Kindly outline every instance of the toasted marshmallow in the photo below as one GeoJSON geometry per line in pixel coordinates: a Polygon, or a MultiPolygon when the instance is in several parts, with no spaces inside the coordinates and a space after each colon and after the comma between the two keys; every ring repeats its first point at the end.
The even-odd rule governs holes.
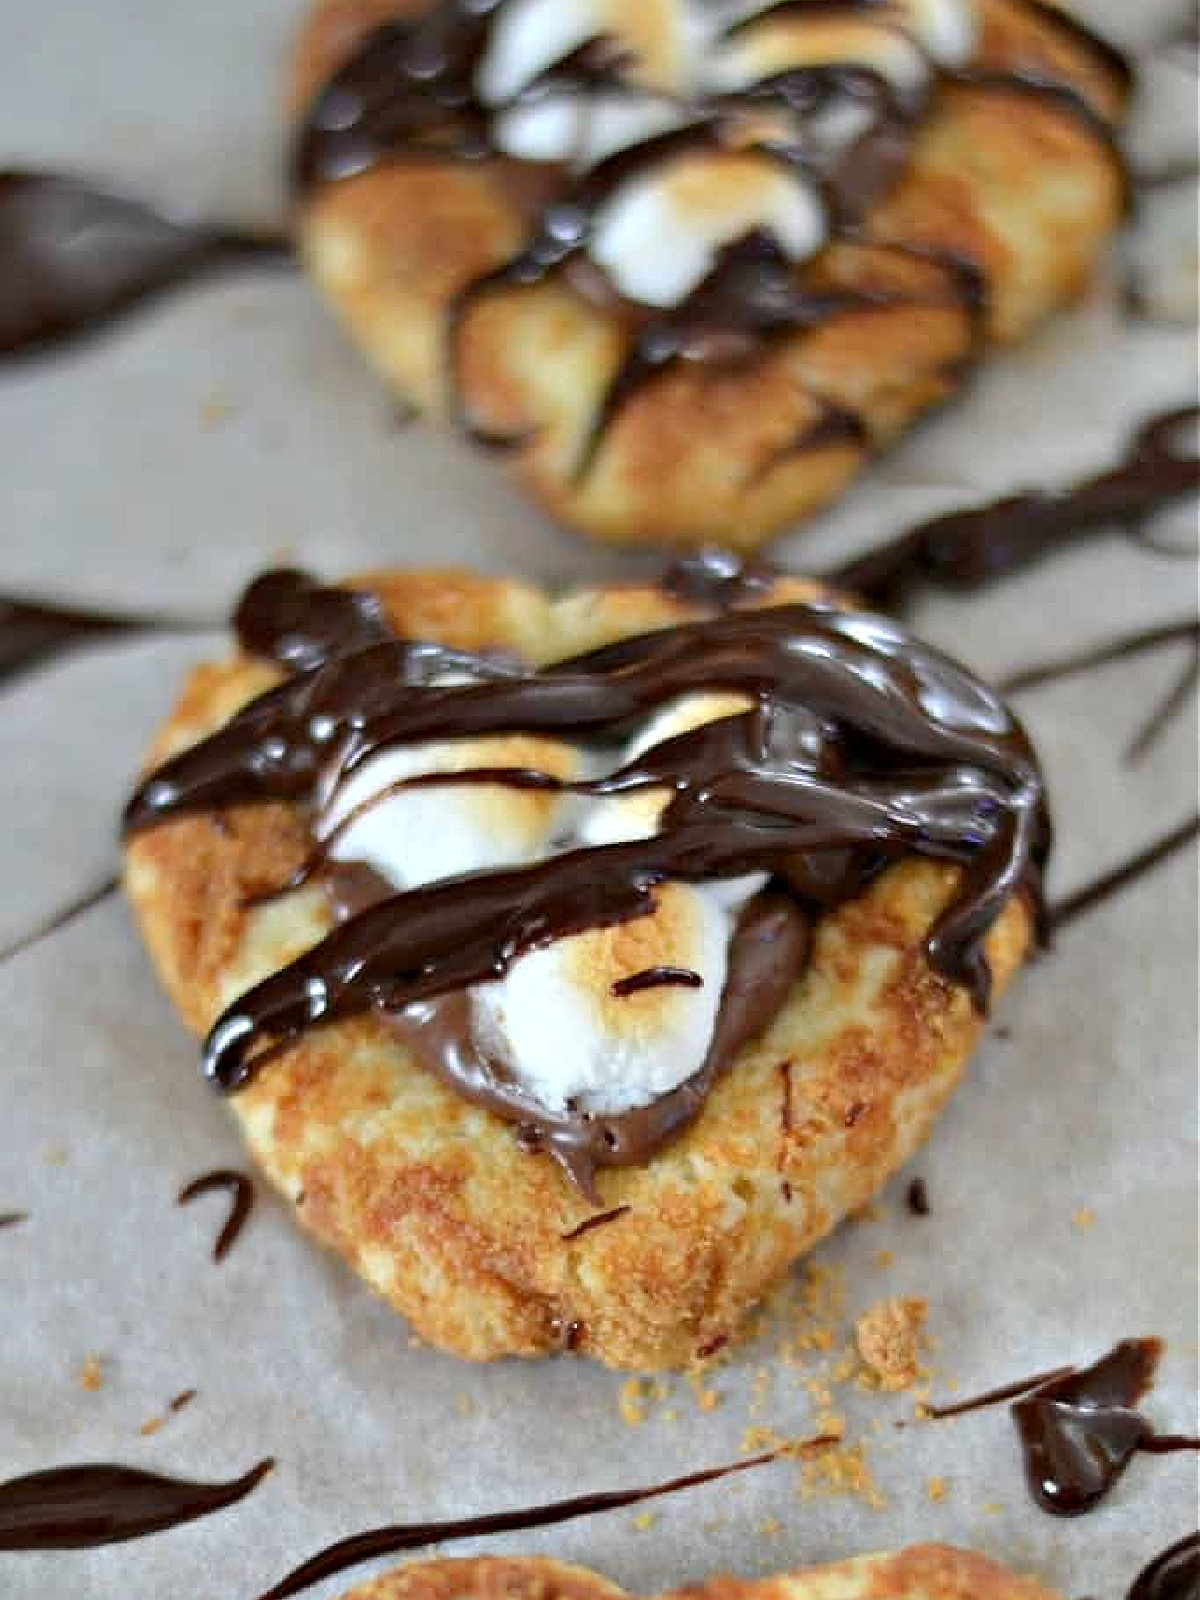
{"type": "Polygon", "coordinates": [[[978,18],[976,12],[976,0],[893,0],[904,24],[931,58],[941,66],[960,67],[969,61],[976,47],[978,35],[978,18]]]}
{"type": "Polygon", "coordinates": [[[492,133],[497,146],[515,158],[532,161],[567,162],[587,169],[622,149],[648,140],[677,127],[686,125],[689,115],[675,103],[655,96],[599,94],[586,98],[563,93],[508,108],[497,116],[492,133]]]}
{"type": "Polygon", "coordinates": [[[544,72],[589,41],[603,36],[627,47],[632,57],[628,75],[635,81],[671,91],[682,86],[689,73],[690,40],[685,8],[672,0],[512,0],[500,9],[489,36],[488,46],[478,70],[476,87],[485,105],[504,106],[544,72]]]}
{"type": "MultiPolygon", "coordinates": [[[[709,86],[725,94],[745,90],[772,77],[801,68],[840,65],[857,65],[877,73],[906,100],[922,92],[929,78],[929,65],[921,47],[899,27],[851,17],[824,16],[798,17],[791,13],[754,22],[727,40],[722,48],[713,52],[708,61],[709,86]]],[[[921,11],[934,8],[912,2],[921,11]]]]}
{"type": "MultiPolygon", "coordinates": [[[[658,831],[661,814],[671,798],[670,790],[655,787],[620,797],[606,797],[594,802],[579,822],[579,835],[584,844],[597,845],[650,837],[658,831]]],[[[734,716],[751,708],[753,703],[748,697],[735,694],[696,693],[682,697],[659,710],[635,735],[623,753],[620,764],[627,767],[655,746],[719,719],[734,716]]]]}
{"type": "Polygon", "coordinates": [[[502,981],[477,986],[471,994],[474,1031],[480,1048],[501,1061],[548,1110],[559,1114],[571,1108],[600,1113],[616,1113],[647,1104],[693,1075],[703,1063],[711,1043],[726,972],[733,915],[706,887],[669,883],[657,889],[652,914],[557,941],[517,959],[502,981]],[[614,995],[613,984],[660,966],[678,967],[701,975],[701,987],[660,986],[614,995]]]}
{"type": "Polygon", "coordinates": [[[424,774],[457,772],[484,767],[528,768],[569,781],[579,774],[580,755],[571,745],[525,736],[509,735],[478,739],[458,739],[386,749],[330,785],[314,830],[335,860],[367,863],[401,891],[460,874],[531,862],[550,853],[555,835],[574,802],[554,794],[489,784],[435,785],[389,791],[392,786],[424,774]]]}
{"type": "Polygon", "coordinates": [[[681,303],[709,274],[720,248],[752,231],[766,230],[792,259],[800,262],[816,253],[826,238],[826,218],[817,190],[793,172],[752,151],[740,152],[707,151],[678,157],[621,185],[597,213],[590,253],[623,295],[648,306],[667,307],[681,303]]]}

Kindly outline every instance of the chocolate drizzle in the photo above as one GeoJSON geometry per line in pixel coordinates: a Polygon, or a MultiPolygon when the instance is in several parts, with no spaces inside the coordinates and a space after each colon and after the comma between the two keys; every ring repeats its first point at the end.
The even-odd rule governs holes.
{"type": "Polygon", "coordinates": [[[1127,1596],[1127,1600],[1200,1600],[1200,1530],[1182,1539],[1154,1559],[1136,1579],[1127,1596]]]}
{"type": "Polygon", "coordinates": [[[136,201],[65,176],[27,171],[0,172],[0,356],[12,357],[42,350],[90,331],[162,293],[213,273],[284,262],[292,258],[289,244],[277,237],[193,225],[174,220],[136,201]]]}
{"type": "Polygon", "coordinates": [[[226,1190],[232,1197],[230,1213],[218,1236],[213,1249],[213,1260],[218,1262],[222,1261],[244,1228],[253,1205],[254,1193],[252,1181],[244,1175],[228,1169],[219,1169],[200,1176],[186,1185],[178,1195],[178,1204],[186,1205],[198,1197],[215,1191],[226,1190]]]}
{"type": "Polygon", "coordinates": [[[0,596],[0,685],[6,686],[17,677],[67,652],[83,646],[150,632],[185,632],[203,627],[202,623],[144,615],[113,613],[64,607],[12,596],[0,596]]]}
{"type": "Polygon", "coordinates": [[[929,1216],[931,1210],[926,1183],[923,1179],[916,1177],[910,1183],[906,1192],[906,1201],[907,1207],[911,1214],[923,1218],[929,1216]]]}
{"type": "Polygon", "coordinates": [[[17,1551],[87,1549],[148,1536],[213,1513],[246,1497],[274,1467],[268,1458],[240,1478],[226,1483],[198,1483],[114,1465],[82,1465],[45,1470],[0,1484],[0,1551],[17,1551]]]}
{"type": "Polygon", "coordinates": [[[1200,813],[1198,813],[1128,859],[1078,889],[1052,907],[1048,914],[1050,926],[1057,931],[1093,910],[1159,867],[1190,846],[1200,835],[1200,813]]]}
{"type": "Polygon", "coordinates": [[[934,1419],[949,1418],[1011,1400],[1030,1493],[1040,1508],[1056,1516],[1076,1516],[1090,1511],[1112,1490],[1137,1452],[1160,1454],[1200,1448],[1200,1439],[1159,1433],[1135,1408],[1152,1385],[1162,1351],[1161,1341],[1152,1338],[1122,1341],[1098,1361],[1085,1368],[1065,1367],[1006,1385],[952,1405],[924,1408],[924,1415],[934,1419]]]}
{"type": "Polygon", "coordinates": [[[925,523],[827,574],[828,581],[879,603],[895,604],[920,583],[962,590],[974,590],[1031,565],[1085,537],[1130,527],[1138,532],[1157,511],[1200,491],[1200,457],[1179,445],[1180,434],[1200,420],[1200,407],[1190,405],[1166,411],[1142,424],[1124,461],[1117,467],[1062,491],[1039,491],[1006,497],[981,507],[953,512],[925,523]]]}
{"type": "MultiPolygon", "coordinates": [[[[612,422],[635,394],[681,362],[726,367],[745,361],[772,340],[872,306],[927,303],[923,297],[812,288],[768,231],[754,229],[728,244],[708,277],[674,309],[663,312],[625,300],[587,252],[600,209],[622,183],[698,149],[736,149],[780,166],[821,192],[833,234],[850,238],[872,205],[889,191],[907,164],[916,127],[936,86],[903,93],[870,68],[856,62],[797,65],[729,95],[710,94],[683,103],[639,85],[629,71],[637,62],[616,41],[595,37],[541,74],[506,106],[490,107],[479,98],[477,77],[504,0],[439,0],[414,18],[394,19],[371,32],[316,96],[297,135],[292,176],[301,200],[318,184],[343,180],[391,161],[489,161],[500,184],[516,197],[523,190],[549,196],[531,207],[525,248],[466,285],[447,313],[448,368],[453,389],[459,336],[468,313],[488,294],[528,287],[559,275],[618,316],[625,331],[626,350],[596,411],[575,466],[578,478],[588,473],[612,422]],[[521,162],[502,154],[494,141],[496,115],[563,90],[585,92],[599,88],[610,96],[632,95],[673,105],[681,125],[621,149],[580,174],[567,164],[521,162]],[[828,112],[845,105],[866,116],[866,129],[846,149],[830,151],[817,130],[828,112]],[[779,132],[754,133],[755,119],[783,119],[779,132]]],[[[1124,171],[1112,128],[1072,85],[1028,66],[945,73],[946,82],[966,92],[1023,95],[1053,106],[1086,127],[1124,171]]],[[[821,418],[761,464],[759,478],[792,455],[837,444],[866,445],[869,433],[859,416],[813,390],[821,418]]],[[[1078,23],[1036,0],[1021,0],[1043,25],[1065,33],[1127,91],[1131,74],[1124,57],[1078,23]]],[[[974,323],[979,276],[972,263],[969,279],[945,261],[950,291],[931,300],[959,306],[974,323]]],[[[727,38],[794,9],[801,20],[813,10],[780,3],[726,25],[727,38]]],[[[519,447],[537,432],[500,436],[461,413],[461,425],[481,442],[519,447]]],[[[873,0],[844,0],[838,10],[871,12],[873,0]]],[[[865,241],[884,253],[895,246],[865,241]]]]}
{"type": "Polygon", "coordinates": [[[285,1600],[320,1581],[369,1560],[459,1540],[549,1527],[580,1518],[624,1509],[714,1482],[766,1465],[787,1456],[811,1455],[833,1443],[833,1439],[817,1438],[805,1443],[690,1474],[654,1486],[581,1495],[539,1506],[444,1521],[391,1525],[349,1537],[318,1553],[260,1596],[257,1600],[285,1600]]]}
{"type": "Polygon", "coordinates": [[[671,987],[702,988],[704,981],[702,975],[692,969],[660,965],[643,970],[613,982],[610,986],[610,992],[614,997],[622,998],[654,988],[671,987]]]}
{"type": "MultiPolygon", "coordinates": [[[[1023,888],[1036,902],[1049,836],[1040,774],[1022,728],[986,686],[888,621],[817,604],[736,611],[629,639],[534,673],[453,656],[474,680],[451,688],[427,681],[449,658],[440,648],[387,638],[364,644],[355,634],[364,610],[352,604],[348,654],[339,654],[326,592],[292,575],[255,584],[242,615],[244,639],[273,654],[317,662],[253,702],[218,732],[149,775],[126,808],[128,834],[188,813],[279,800],[307,805],[331,756],[343,776],[379,750],[430,739],[507,731],[611,741],[660,706],[697,689],[743,692],[757,707],[669,740],[603,778],[567,785],[545,773],[488,768],[408,780],[413,783],[479,783],[612,795],[664,788],[672,795],[653,838],[568,851],[527,867],[479,873],[386,899],[359,912],[303,957],[252,990],[219,1019],[204,1048],[204,1073],[226,1093],[241,1087],[271,1055],[312,1026],[370,1010],[381,1013],[458,1089],[524,1126],[533,1145],[546,1145],[586,1189],[594,1166],[641,1162],[691,1121],[727,1060],[775,1013],[805,957],[807,917],[855,895],[890,861],[915,852],[965,867],[960,887],[925,942],[932,965],[985,1006],[989,982],[981,941],[1007,899],[1023,888]],[[657,883],[734,877],[765,869],[784,892],[757,903],[733,942],[747,969],[727,988],[711,1053],[696,1079],[627,1117],[550,1119],[446,1025],[446,998],[502,975],[515,958],[538,943],[651,913],[657,883]]],[[[319,851],[293,884],[325,864],[319,851]]],[[[380,621],[368,605],[373,640],[380,621]]]]}
{"type": "Polygon", "coordinates": [[[1123,752],[1125,764],[1133,765],[1148,753],[1178,716],[1200,682],[1200,622],[1188,619],[1115,637],[1092,649],[1022,668],[1003,681],[1000,686],[1007,695],[1054,683],[1178,643],[1188,642],[1191,646],[1189,662],[1167,695],[1151,712],[1123,752]]]}

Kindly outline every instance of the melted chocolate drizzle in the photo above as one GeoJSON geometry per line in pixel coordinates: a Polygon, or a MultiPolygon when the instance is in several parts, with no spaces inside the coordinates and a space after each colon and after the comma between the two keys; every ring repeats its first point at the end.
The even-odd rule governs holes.
{"type": "Polygon", "coordinates": [[[253,1182],[243,1174],[227,1169],[217,1169],[192,1180],[179,1193],[177,1203],[184,1206],[202,1195],[221,1190],[228,1191],[232,1197],[230,1213],[218,1236],[213,1249],[213,1261],[222,1261],[238,1238],[249,1217],[254,1201],[253,1182]]]}
{"type": "MultiPolygon", "coordinates": [[[[410,781],[496,784],[611,795],[665,787],[672,794],[659,833],[647,840],[571,850],[530,866],[475,874],[369,904],[303,957],[252,990],[217,1022],[204,1049],[204,1073],[226,1093],[243,1086],[269,1057],[311,1026],[370,1010],[383,1013],[454,1087],[523,1125],[534,1144],[546,1144],[586,1191],[593,1166],[641,1161],[690,1122],[728,1060],[776,1011],[805,956],[807,932],[788,900],[812,913],[856,895],[888,861],[913,852],[964,866],[962,884],[926,940],[931,963],[985,1006],[990,982],[981,942],[1008,897],[1024,888],[1036,902],[1049,838],[1040,774],[1020,724],[982,683],[886,621],[820,604],[727,613],[630,639],[533,673],[464,658],[474,681],[451,688],[428,683],[430,666],[445,670],[446,651],[377,634],[380,620],[367,602],[351,601],[349,654],[338,653],[329,592],[289,574],[256,583],[240,613],[243,641],[280,659],[316,661],[143,781],[125,812],[129,834],[185,814],[278,800],[308,803],[333,752],[343,775],[380,749],[431,738],[514,731],[612,740],[657,707],[694,690],[742,691],[758,707],[670,740],[602,779],[566,785],[544,773],[487,768],[410,781]],[[446,1025],[445,998],[497,976],[534,944],[650,913],[659,882],[736,876],[760,869],[773,874],[788,898],[770,897],[734,940],[757,977],[728,984],[713,1050],[698,1076],[628,1120],[619,1117],[549,1120],[446,1025]],[[370,621],[366,641],[355,634],[365,613],[370,621]]],[[[320,850],[292,884],[324,865],[320,850]]]]}
{"type": "Polygon", "coordinates": [[[581,1495],[539,1506],[477,1516],[422,1523],[390,1525],[346,1538],[315,1555],[260,1596],[257,1600],[285,1600],[320,1581],[368,1560],[459,1540],[542,1528],[630,1507],[711,1483],[793,1456],[814,1454],[834,1441],[821,1437],[796,1446],[693,1473],[654,1486],[581,1495]]]}
{"type": "MultiPolygon", "coordinates": [[[[770,341],[870,306],[929,303],[924,297],[814,289],[766,231],[753,230],[723,250],[711,275],[675,309],[662,312],[624,300],[586,253],[600,208],[622,182],[699,147],[748,149],[822,189],[834,236],[852,237],[865,212],[892,187],[907,163],[916,127],[926,107],[925,92],[906,97],[875,72],[853,62],[795,67],[737,93],[689,102],[685,126],[626,147],[577,177],[566,166],[521,162],[502,155],[492,141],[494,111],[479,100],[476,75],[504,0],[439,0],[415,18],[392,20],[371,32],[316,96],[298,133],[293,160],[293,183],[302,200],[318,184],[340,181],[392,161],[489,161],[516,198],[521,186],[514,173],[537,174],[524,188],[551,192],[531,209],[528,242],[515,256],[468,283],[447,314],[448,365],[453,389],[459,336],[468,313],[487,294],[536,285],[557,274],[619,315],[626,332],[626,351],[597,409],[576,465],[577,477],[587,474],[613,421],[633,396],[680,362],[725,366],[746,360],[770,341]],[[869,111],[868,129],[848,149],[832,155],[813,136],[814,118],[841,102],[869,111]],[[747,119],[763,112],[784,112],[794,132],[746,144],[747,119]]],[[[1072,86],[1033,68],[943,73],[960,90],[1032,97],[1081,122],[1124,172],[1113,129],[1072,86]]],[[[599,36],[553,65],[516,97],[520,105],[561,89],[646,94],[628,76],[633,59],[612,41],[599,36]]],[[[811,389],[821,419],[761,465],[756,479],[796,453],[870,441],[864,421],[843,406],[811,389]]],[[[1080,24],[1038,0],[1020,0],[1039,19],[1097,58],[1127,92],[1131,75],[1127,59],[1080,24]]],[[[978,268],[942,259],[950,288],[930,303],[957,305],[977,324],[978,268]]],[[[518,447],[536,434],[497,435],[460,412],[460,424],[480,442],[518,447]]],[[[727,25],[730,36],[791,8],[783,3],[727,25]]],[[[870,11],[873,0],[844,0],[842,9],[870,11]]],[[[903,247],[869,241],[879,252],[903,247]]]]}
{"type": "Polygon", "coordinates": [[[1124,1340],[1094,1364],[1084,1368],[1066,1367],[1009,1384],[946,1407],[925,1407],[925,1416],[939,1420],[1013,1400],[1012,1413],[1021,1445],[1027,1483],[1034,1501],[1048,1514],[1073,1517],[1090,1511],[1112,1490],[1137,1452],[1158,1453],[1200,1449],[1200,1439],[1159,1433],[1134,1407],[1151,1388],[1162,1352],[1161,1340],[1151,1339],[1124,1340]]]}
{"type": "Polygon", "coordinates": [[[1200,1530],[1182,1539],[1154,1559],[1136,1579],[1127,1596],[1127,1600],[1200,1600],[1200,1530]]]}
{"type": "Polygon", "coordinates": [[[929,1201],[927,1186],[924,1180],[918,1177],[911,1181],[906,1192],[906,1204],[911,1214],[920,1217],[926,1217],[930,1215],[931,1209],[929,1201]]]}
{"type": "Polygon", "coordinates": [[[1153,514],[1200,490],[1200,457],[1179,447],[1181,433],[1200,418],[1200,407],[1189,405],[1166,411],[1141,425],[1122,464],[1062,491],[1038,491],[1006,497],[978,508],[960,510],[932,519],[826,574],[828,581],[879,603],[894,605],[919,584],[973,591],[1038,562],[1081,539],[1129,526],[1140,529],[1153,514]]]}
{"type": "Polygon", "coordinates": [[[152,1535],[223,1509],[246,1497],[275,1466],[269,1457],[238,1479],[225,1483],[198,1483],[114,1465],[80,1465],[41,1471],[0,1484],[0,1551],[66,1550],[92,1548],[152,1535]]]}
{"type": "Polygon", "coordinates": [[[65,176],[27,171],[0,172],[0,357],[12,357],[46,349],[93,330],[162,293],[213,273],[290,261],[291,247],[283,238],[180,223],[132,199],[65,176]]]}

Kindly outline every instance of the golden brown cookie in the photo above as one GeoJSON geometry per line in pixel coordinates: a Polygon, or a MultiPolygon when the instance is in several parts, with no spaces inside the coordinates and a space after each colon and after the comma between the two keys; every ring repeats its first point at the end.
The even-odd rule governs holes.
{"type": "Polygon", "coordinates": [[[288,97],[298,131],[298,225],[305,264],[363,349],[395,389],[430,417],[455,420],[505,448],[505,465],[555,519],[610,541],[753,548],[839,494],[853,474],[927,409],[950,398],[987,342],[1015,340],[1082,289],[1124,206],[1124,177],[1114,141],[1129,86],[1121,58],[1044,0],[891,0],[884,6],[794,7],[679,0],[503,0],[490,8],[487,37],[446,24],[459,0],[319,0],[298,41],[288,97]],[[409,25],[415,75],[404,88],[405,38],[397,19],[409,25]],[[710,19],[743,20],[722,34],[710,19]]]}
{"type": "MultiPolygon", "coordinates": [[[[891,1555],[871,1556],[753,1581],[722,1577],[672,1592],[661,1600],[1055,1600],[1054,1592],[1034,1579],[1017,1576],[979,1555],[943,1546],[922,1545],[891,1555]]],[[[355,1588],[344,1600],[514,1600],[617,1600],[624,1592],[602,1578],[580,1568],[538,1558],[482,1558],[419,1563],[355,1588]]]]}
{"type": "MultiPolygon", "coordinates": [[[[685,1131],[644,1164],[598,1171],[594,1200],[586,1200],[548,1157],[528,1154],[508,1121],[470,1102],[420,1065],[386,1022],[369,1013],[303,1032],[230,1101],[256,1159],[316,1237],[335,1248],[430,1341],[472,1359],[549,1354],[567,1344],[618,1368],[677,1367],[719,1346],[800,1255],[868,1199],[919,1146],[967,1063],[983,1025],[966,989],[930,965],[925,939],[962,882],[959,867],[913,855],[874,878],[865,892],[816,919],[808,965],[765,1032],[742,1048],[685,1131]]],[[[327,897],[315,884],[254,907],[254,896],[285,881],[307,855],[306,823],[294,805],[272,804],[175,817],[129,838],[125,887],[162,978],[189,1027],[201,1033],[246,990],[309,950],[333,925],[327,897]]],[[[356,581],[377,597],[396,632],[469,650],[503,649],[539,665],[697,615],[699,608],[653,587],[584,590],[553,599],[527,585],[451,573],[380,573],[356,581]]],[[[156,762],[197,744],[280,678],[279,668],[243,655],[196,669],[151,753],[156,762]]],[[[1012,898],[985,936],[995,993],[1003,991],[1031,941],[1031,916],[1023,899],[1012,898]]],[[[773,605],[814,596],[814,585],[782,578],[761,599],[773,605]]],[[[616,927],[620,943],[653,917],[616,927]]]]}

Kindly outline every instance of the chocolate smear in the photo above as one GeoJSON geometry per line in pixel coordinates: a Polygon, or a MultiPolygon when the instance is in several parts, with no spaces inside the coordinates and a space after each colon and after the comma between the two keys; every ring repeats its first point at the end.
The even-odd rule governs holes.
{"type": "Polygon", "coordinates": [[[13,357],[45,349],[94,330],[168,290],[214,273],[291,261],[291,245],[278,237],[191,224],[172,219],[133,199],[64,175],[11,169],[0,174],[0,358],[13,357]]]}
{"type": "Polygon", "coordinates": [[[179,1193],[177,1203],[184,1206],[202,1195],[223,1190],[231,1194],[231,1209],[214,1245],[213,1260],[219,1263],[226,1256],[247,1222],[254,1200],[253,1180],[243,1174],[227,1169],[217,1169],[198,1177],[187,1184],[179,1193]]]}
{"type": "Polygon", "coordinates": [[[1029,1490],[1037,1505],[1054,1516],[1077,1516],[1092,1510],[1113,1488],[1138,1452],[1162,1454],[1200,1449],[1200,1438],[1159,1433],[1135,1407],[1152,1386],[1162,1351],[1160,1339],[1125,1339],[1088,1368],[1065,1367],[1011,1383],[945,1407],[924,1406],[923,1415],[939,1421],[1011,1400],[1029,1490]]]}
{"type": "Polygon", "coordinates": [[[91,1548],[146,1537],[218,1511],[246,1497],[274,1467],[269,1457],[238,1479],[225,1483],[198,1483],[109,1464],[70,1466],[41,1471],[0,1484],[0,1551],[48,1551],[91,1548]]]}
{"type": "Polygon", "coordinates": [[[1130,1589],[1127,1600],[1200,1600],[1200,1530],[1187,1536],[1160,1554],[1143,1570],[1130,1589]]]}

